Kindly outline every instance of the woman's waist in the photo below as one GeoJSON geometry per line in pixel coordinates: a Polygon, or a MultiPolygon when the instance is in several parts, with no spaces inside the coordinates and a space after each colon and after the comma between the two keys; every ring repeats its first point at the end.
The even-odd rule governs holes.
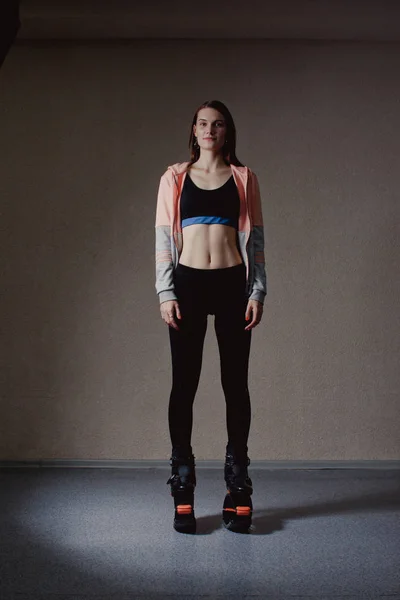
{"type": "Polygon", "coordinates": [[[201,270],[211,270],[224,269],[234,267],[239,265],[244,264],[242,259],[239,255],[238,257],[235,256],[231,258],[219,257],[217,258],[212,256],[206,257],[190,256],[192,255],[186,256],[182,253],[179,259],[179,264],[193,268],[201,270]]]}
{"type": "Polygon", "coordinates": [[[189,226],[183,230],[182,249],[180,256],[180,262],[194,265],[197,264],[199,268],[217,268],[233,266],[242,262],[240,252],[238,247],[237,232],[233,227],[222,225],[206,225],[202,224],[189,226]]]}

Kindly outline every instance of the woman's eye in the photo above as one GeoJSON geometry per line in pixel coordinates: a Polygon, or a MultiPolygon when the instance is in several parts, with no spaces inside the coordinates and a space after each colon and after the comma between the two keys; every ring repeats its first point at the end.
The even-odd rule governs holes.
{"type": "MultiPolygon", "coordinates": [[[[223,127],[224,125],[224,123],[222,122],[217,122],[214,124],[218,127],[223,127]]],[[[204,122],[202,122],[200,123],[199,124],[200,127],[205,127],[206,125],[206,123],[204,122]]]]}

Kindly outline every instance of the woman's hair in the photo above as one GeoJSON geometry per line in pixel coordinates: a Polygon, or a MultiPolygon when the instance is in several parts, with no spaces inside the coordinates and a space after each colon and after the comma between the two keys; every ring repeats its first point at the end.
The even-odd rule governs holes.
{"type": "Polygon", "coordinates": [[[222,114],[225,120],[227,128],[226,131],[226,143],[223,145],[222,150],[223,158],[227,165],[232,164],[236,166],[244,166],[238,159],[236,156],[236,128],[231,114],[227,107],[221,102],[217,100],[211,100],[203,103],[196,111],[192,121],[189,142],[189,148],[191,152],[191,156],[190,165],[199,159],[200,153],[200,149],[198,145],[195,146],[195,138],[193,130],[193,126],[196,124],[198,112],[203,108],[213,108],[222,114]]]}

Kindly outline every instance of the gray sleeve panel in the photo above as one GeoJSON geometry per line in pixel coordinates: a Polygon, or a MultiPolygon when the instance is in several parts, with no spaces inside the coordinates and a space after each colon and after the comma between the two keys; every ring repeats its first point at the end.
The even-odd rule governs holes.
{"type": "MultiPolygon", "coordinates": [[[[254,279],[250,298],[263,302],[267,293],[267,279],[265,267],[265,262],[254,262],[254,279]]],[[[261,254],[264,255],[264,227],[259,225],[257,226],[253,226],[252,232],[253,244],[255,258],[259,258],[261,254]]]]}
{"type": "Polygon", "coordinates": [[[155,229],[155,237],[156,243],[155,247],[156,259],[156,281],[155,285],[160,303],[170,300],[178,300],[174,290],[173,273],[174,268],[172,259],[171,230],[170,226],[157,226],[155,229]]]}

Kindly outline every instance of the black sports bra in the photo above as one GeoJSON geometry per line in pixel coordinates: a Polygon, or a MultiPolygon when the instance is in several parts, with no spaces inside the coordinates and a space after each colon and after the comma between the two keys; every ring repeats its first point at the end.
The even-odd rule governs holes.
{"type": "Polygon", "coordinates": [[[206,190],[198,187],[191,179],[187,172],[182,190],[180,201],[181,224],[182,228],[194,224],[224,224],[238,229],[238,225],[240,210],[240,199],[233,175],[221,187],[211,190],[206,190]]]}

